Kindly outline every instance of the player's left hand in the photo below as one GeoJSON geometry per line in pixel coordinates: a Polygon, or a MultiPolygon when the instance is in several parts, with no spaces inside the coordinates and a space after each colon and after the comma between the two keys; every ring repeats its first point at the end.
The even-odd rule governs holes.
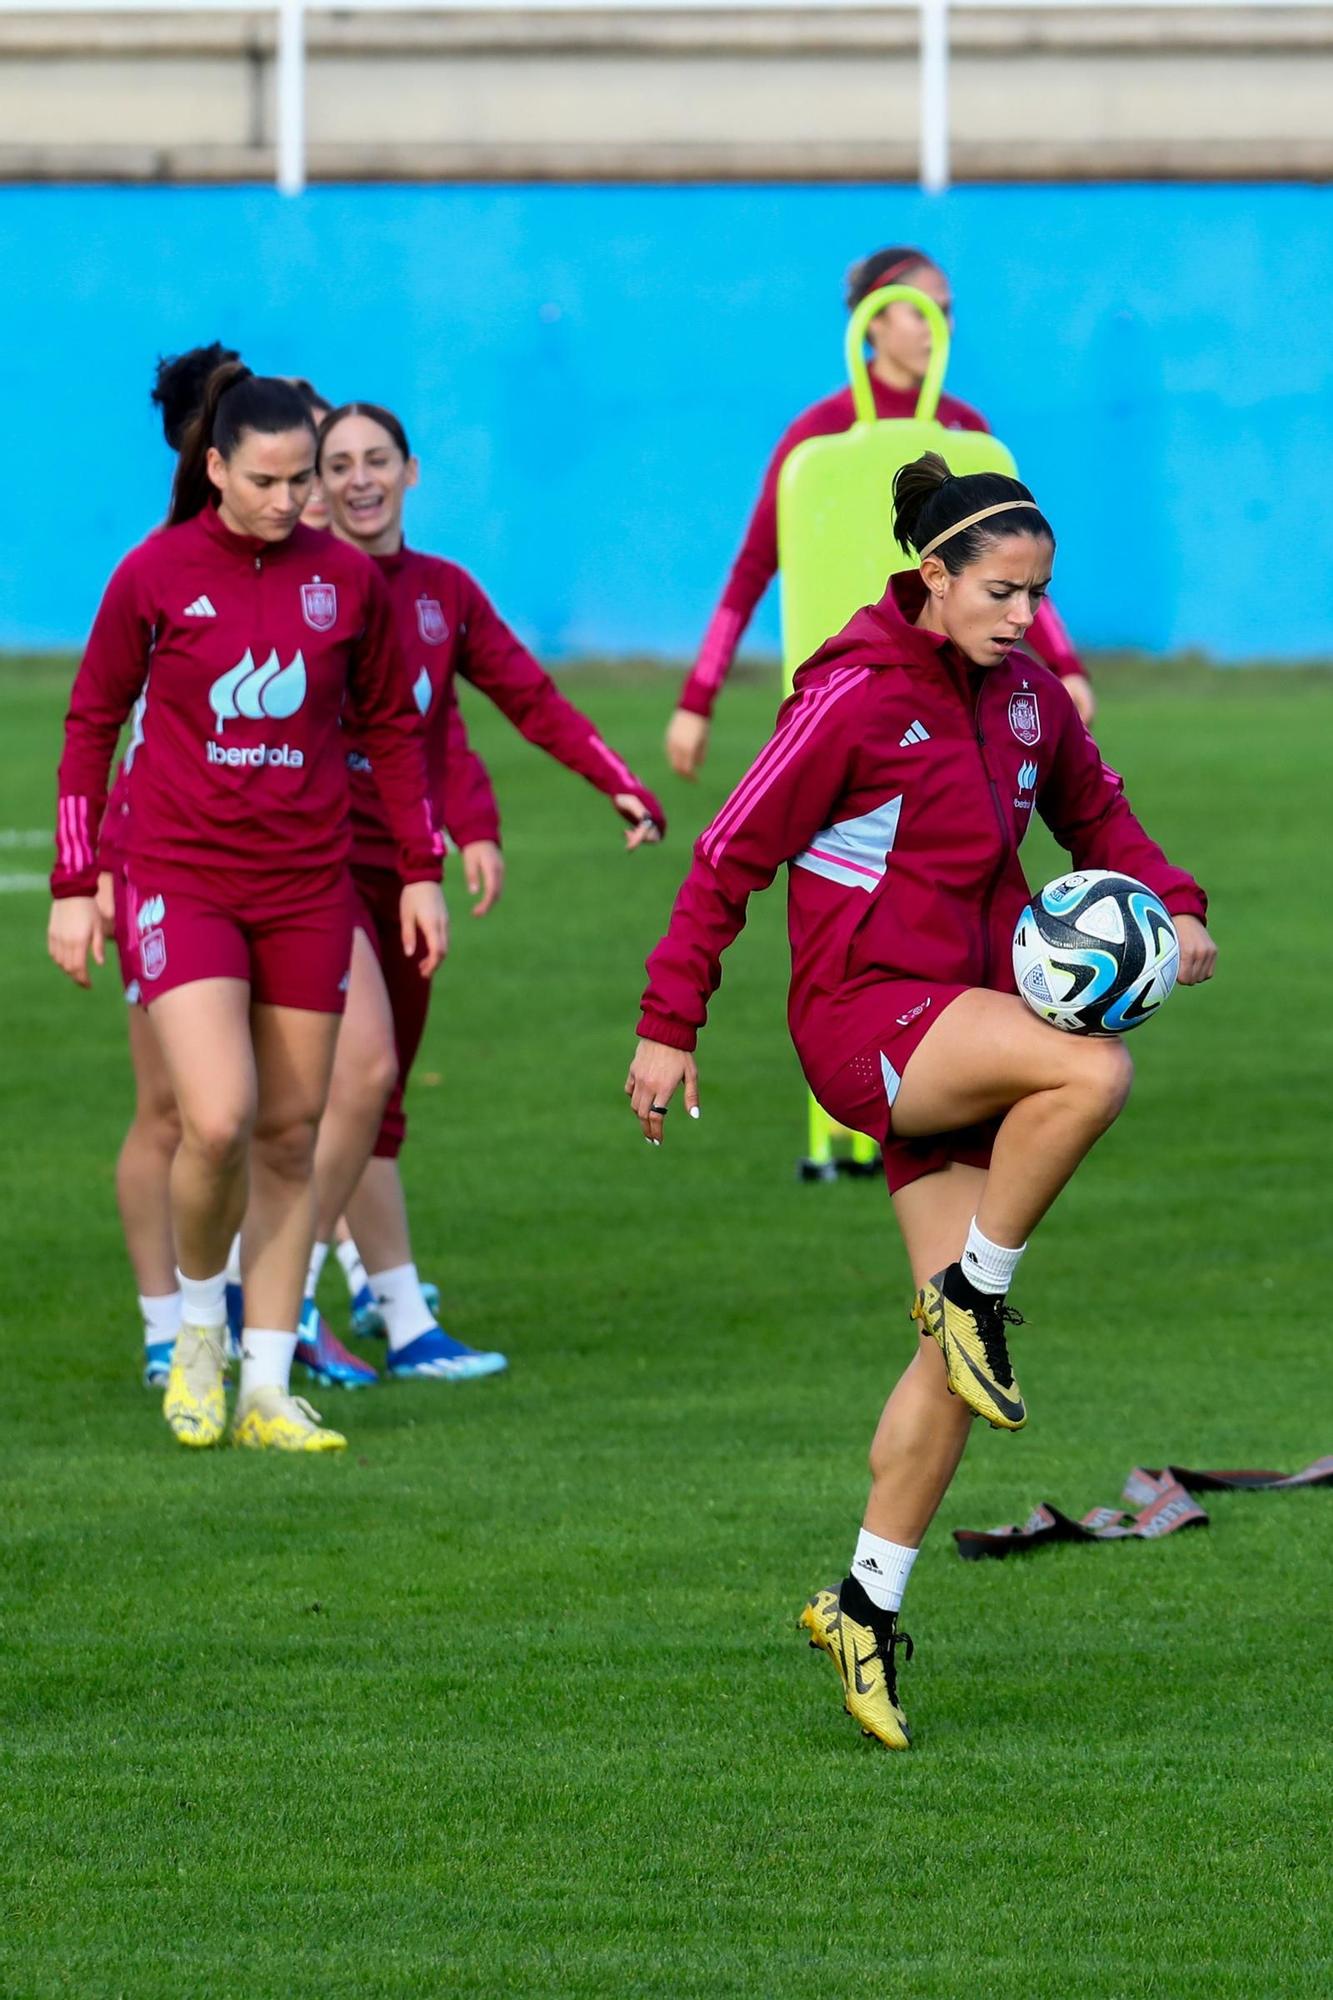
{"type": "Polygon", "coordinates": [[[484,839],[469,843],[461,848],[460,855],[468,894],[476,898],[472,911],[473,917],[483,917],[498,901],[503,891],[505,876],[505,861],[499,845],[492,840],[484,839]]]}
{"type": "Polygon", "coordinates": [[[90,953],[95,964],[100,968],[105,962],[105,933],[95,896],[76,896],[53,900],[48,925],[48,951],[55,964],[81,987],[89,988],[91,984],[87,961],[90,953]]]}
{"type": "Polygon", "coordinates": [[[618,813],[630,823],[625,839],[626,848],[631,851],[642,845],[659,843],[662,838],[662,829],[645,804],[637,795],[625,793],[615,795],[612,801],[618,813]]]}
{"type": "Polygon", "coordinates": [[[420,962],[421,976],[429,978],[444,958],[448,949],[449,936],[447,911],[440,885],[430,880],[404,884],[400,896],[400,922],[404,953],[409,959],[416,956],[419,938],[425,949],[420,962]]]}
{"type": "Polygon", "coordinates": [[[697,1064],[693,1054],[654,1041],[639,1039],[624,1089],[649,1144],[660,1147],[663,1136],[663,1121],[669,1110],[674,1092],[683,1084],[685,1106],[692,1120],[700,1116],[697,1064]]]}
{"type": "Polygon", "coordinates": [[[1179,983],[1187,986],[1205,982],[1213,976],[1217,957],[1217,947],[1203,922],[1193,915],[1181,915],[1173,918],[1180,945],[1179,983]]]}

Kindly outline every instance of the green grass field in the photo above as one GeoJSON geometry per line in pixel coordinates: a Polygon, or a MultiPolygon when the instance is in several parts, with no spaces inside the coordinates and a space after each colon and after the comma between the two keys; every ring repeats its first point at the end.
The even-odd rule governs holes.
{"type": "MultiPolygon", "coordinates": [[[[1327,1873],[1330,1490],[1215,1498],[1210,1529],[1154,1544],[1058,1549],[1001,1565],[961,1563],[946,1530],[1021,1518],[1034,1502],[1112,1503],[1131,1464],[1300,1466],[1333,1448],[1324,1298],[1330,1245],[1327,860],[1333,676],[1109,673],[1100,736],[1152,830],[1211,887],[1221,971],[1139,1037],[1136,1098],[1043,1229],[1022,1276],[1018,1360],[1033,1419],[1021,1438],[978,1432],[913,1580],[905,1621],[919,1648],[903,1682],[917,1747],[897,1758],[863,1741],[840,1709],[833,1672],[792,1630],[804,1596],[845,1569],[863,1504],[865,1447],[883,1396],[909,1354],[905,1268],[881,1184],[797,1185],[804,1103],[785,1031],[782,892],[765,898],[733,954],[702,1050],[703,1119],[648,1150],[621,1099],[642,972],[698,828],[768,729],[772,684],[743,679],[723,704],[705,786],[665,785],[674,825],[666,848],[626,858],[609,809],[473,701],[468,711],[506,807],[510,889],[497,913],[471,924],[455,891],[455,943],[413,1089],[405,1168],[422,1270],[440,1280],[452,1329],[513,1357],[506,1379],[315,1398],[352,1439],[336,1461],[180,1451],[136,1377],[139,1331],[113,1203],[112,1164],[130,1098],[116,975],[80,995],[46,962],[41,890],[0,894],[4,1075],[3,1672],[0,1994],[27,1996],[670,1996],[871,1994],[929,2000],[1312,2000],[1333,1990],[1327,1873]]],[[[47,827],[67,667],[11,663],[0,671],[6,825],[47,827]]],[[[645,773],[657,773],[670,683],[648,669],[570,674],[565,685],[645,773]]],[[[0,872],[44,871],[44,852],[6,847],[0,872]]]]}

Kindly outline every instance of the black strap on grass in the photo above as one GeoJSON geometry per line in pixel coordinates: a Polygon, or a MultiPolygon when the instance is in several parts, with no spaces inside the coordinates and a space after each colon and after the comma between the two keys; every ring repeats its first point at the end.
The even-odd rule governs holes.
{"type": "Polygon", "coordinates": [[[1171,1465],[1158,1470],[1135,1467],[1126,1480],[1122,1497],[1138,1511],[1107,1507],[1095,1508],[1076,1521],[1050,1502],[1037,1506],[1024,1523],[986,1530],[954,1529],[953,1534],[960,1556],[967,1560],[996,1559],[1058,1543],[1159,1539],[1182,1528],[1208,1526],[1210,1517],[1192,1495],[1220,1491],[1275,1491],[1307,1486],[1333,1485],[1333,1455],[1320,1458],[1302,1470],[1290,1475],[1270,1470],[1194,1470],[1171,1465]]]}

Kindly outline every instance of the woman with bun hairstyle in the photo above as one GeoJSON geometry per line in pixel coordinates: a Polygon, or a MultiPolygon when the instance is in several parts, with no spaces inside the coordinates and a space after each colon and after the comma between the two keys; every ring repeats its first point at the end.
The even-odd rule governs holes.
{"type": "Polygon", "coordinates": [[[901,470],[895,483],[895,535],[919,560],[801,667],[770,742],[700,839],[664,936],[653,952],[627,1092],[647,1140],[658,1146],[676,1089],[697,1114],[699,1087],[693,1052],[726,947],[744,925],[748,900],[786,863],[791,950],[790,1031],[812,1092],[831,1116],[878,1141],[916,1290],[917,1351],[886,1404],[870,1452],[870,1499],[847,1577],[809,1600],[800,1623],[837,1666],[847,1707],[866,1732],[901,1750],[909,1737],[896,1685],[897,1617],[911,1564],[960,1460],[973,1416],[1016,1431],[1027,1415],[1006,1347],[1006,1326],[1021,1323],[1005,1299],[1030,1234],[1128,1098],[1132,1064],[1121,1041],[1068,1036],[1040,1020],[1014,992],[1010,939],[1029,894],[1017,852],[1035,810],[1080,867],[1118,869],[1148,883],[1175,916],[1184,985],[1208,979],[1215,963],[1202,890],[1151,841],[1095,747],[1061,680],[1022,648],[1050,582],[1055,535],[1026,486],[996,473],[952,477],[940,456],[930,453],[901,470]]]}
{"type": "MultiPolygon", "coordinates": [[[[666,822],[661,805],[584,715],[568,701],[495,610],[477,582],[456,564],[405,545],[403,525],[405,494],[418,483],[419,467],[399,416],[372,402],[351,402],[329,413],[319,431],[318,471],[336,536],[371,557],[387,587],[413,693],[424,719],[434,821],[454,841],[478,917],[493,908],[505,881],[498,812],[485,768],[468,746],[458,705],[457,681],[464,678],[486,694],[525,737],[602,793],[625,824],[629,850],[660,840],[666,822]]],[[[441,1330],[412,1258],[397,1162],[406,1132],[403,1093],[425,1026],[431,988],[394,954],[393,912],[399,891],[398,856],[374,776],[375,752],[353,719],[346,732],[353,815],[352,871],[358,899],[352,978],[328,1107],[319,1138],[320,1235],[310,1278],[317,1280],[326,1247],[344,1207],[386,1331],[390,1375],[458,1381],[504,1369],[504,1355],[474,1351],[441,1330]]],[[[306,1311],[307,1333],[314,1316],[312,1281],[306,1311]]]]}
{"type": "Polygon", "coordinates": [[[298,522],[314,474],[315,436],[305,403],[291,386],[230,363],[215,371],[182,446],[168,523],[124,559],[108,584],[72,693],[61,763],[49,951],[59,967],[85,987],[89,952],[101,964],[104,932],[96,901],[98,839],[114,742],[133,705],[143,697],[125,833],[129,929],[138,977],[180,1114],[182,1137],[171,1167],[172,1227],[183,1310],[163,1411],[181,1443],[211,1446],[225,1427],[225,1267],[230,1240],[246,1213],[247,1311],[234,1441],[266,1449],[326,1450],[343,1444],[287,1387],[313,1222],[313,1143],[328,1084],[351,950],[348,800],[339,729],[345,708],[370,745],[401,859],[401,949],[412,956],[424,934],[430,970],[446,944],[439,855],[427,807],[424,747],[382,583],[372,563],[298,522]]]}
{"type": "MultiPolygon", "coordinates": [[[[679,776],[694,780],[706,753],[713,708],[753,613],[778,568],[777,493],[780,472],[788,456],[803,440],[848,431],[855,419],[851,388],[846,386],[804,410],[784,432],[769,463],[751,520],[665,738],[668,760],[679,776]]],[[[932,350],[930,329],[922,313],[907,301],[895,301],[877,315],[867,331],[872,351],[868,373],[878,419],[913,418],[932,350]]],[[[875,290],[890,284],[908,284],[932,299],[952,324],[952,298],[948,277],[927,254],[908,245],[880,249],[851,268],[844,299],[849,313],[875,290]]],[[[1095,703],[1086,671],[1053,604],[1042,601],[1027,643],[1063,681],[1083,720],[1091,725],[1095,703]]],[[[942,392],[937,411],[938,423],[949,429],[988,432],[986,418],[958,398],[942,392]]]]}

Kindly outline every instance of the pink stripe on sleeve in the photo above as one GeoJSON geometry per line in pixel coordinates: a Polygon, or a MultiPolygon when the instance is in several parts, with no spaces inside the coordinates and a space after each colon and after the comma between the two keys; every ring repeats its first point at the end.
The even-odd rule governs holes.
{"type": "Polygon", "coordinates": [[[868,678],[871,668],[848,668],[836,670],[826,682],[800,698],[811,703],[810,711],[795,725],[774,738],[747,777],[704,834],[701,850],[704,859],[712,865],[723,847],[800,752],[838,701],[868,678]]]}
{"type": "Polygon", "coordinates": [[[728,671],[745,622],[740,613],[724,606],[716,612],[705,633],[691,677],[710,691],[716,690],[728,671]]]}

